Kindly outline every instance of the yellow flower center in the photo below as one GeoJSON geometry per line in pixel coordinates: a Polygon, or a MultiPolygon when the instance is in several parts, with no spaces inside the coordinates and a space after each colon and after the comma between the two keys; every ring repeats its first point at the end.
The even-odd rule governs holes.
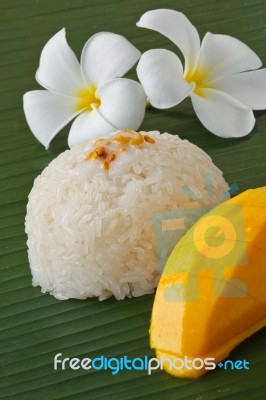
{"type": "Polygon", "coordinates": [[[77,93],[78,100],[76,106],[77,110],[79,111],[83,110],[92,111],[92,106],[99,107],[101,102],[100,100],[95,94],[97,88],[93,85],[92,84],[89,88],[81,90],[77,93]]]}
{"type": "Polygon", "coordinates": [[[191,71],[188,71],[184,77],[187,82],[190,83],[195,83],[196,87],[195,85],[194,93],[195,93],[200,96],[202,96],[204,93],[203,89],[207,87],[208,87],[207,80],[208,72],[205,70],[196,69],[194,72],[190,70],[191,71]]]}

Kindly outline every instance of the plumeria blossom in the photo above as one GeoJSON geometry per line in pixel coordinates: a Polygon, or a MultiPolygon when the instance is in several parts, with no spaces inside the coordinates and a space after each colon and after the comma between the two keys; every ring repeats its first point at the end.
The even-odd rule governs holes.
{"type": "Polygon", "coordinates": [[[235,38],[226,35],[207,33],[204,37],[201,44],[198,32],[188,19],[182,13],[172,10],[160,9],[147,12],[141,18],[137,26],[157,31],[172,41],[181,51],[184,57],[184,67],[178,57],[173,52],[163,49],[156,49],[145,52],[142,56],[137,67],[137,73],[151,104],[156,108],[165,109],[175,106],[188,96],[191,97],[193,107],[199,119],[208,130],[220,137],[241,137],[250,133],[254,126],[255,120],[252,110],[266,109],[266,69],[256,70],[263,65],[258,56],[247,46],[235,38]]]}
{"type": "Polygon", "coordinates": [[[134,66],[140,57],[140,52],[124,37],[116,34],[103,32],[94,35],[88,40],[83,49],[80,63],[66,41],[64,28],[51,38],[42,50],[39,67],[36,73],[36,81],[47,90],[35,90],[24,94],[24,110],[29,127],[38,140],[47,148],[50,142],[57,133],[74,118],[77,117],[71,127],[68,140],[69,146],[113,132],[119,129],[130,129],[135,130],[140,126],[145,114],[146,97],[141,85],[135,81],[121,77],[134,66]]]}

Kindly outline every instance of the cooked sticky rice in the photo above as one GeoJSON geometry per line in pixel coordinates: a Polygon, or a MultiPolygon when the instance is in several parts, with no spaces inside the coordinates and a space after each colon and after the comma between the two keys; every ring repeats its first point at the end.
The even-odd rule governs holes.
{"type": "MultiPolygon", "coordinates": [[[[115,155],[109,164],[104,161],[104,157],[94,154],[99,141],[90,141],[66,151],[53,160],[35,180],[27,205],[26,228],[29,261],[33,279],[32,284],[41,287],[42,292],[49,292],[58,299],[98,297],[101,301],[113,295],[118,299],[152,293],[157,284],[160,276],[153,225],[153,216],[158,213],[186,209],[192,209],[192,216],[188,228],[202,215],[201,209],[228,197],[228,186],[219,170],[205,152],[186,140],[181,140],[177,135],[154,132],[141,132],[141,136],[147,138],[140,144],[128,145],[115,155]],[[210,192],[206,186],[206,174],[212,174],[211,200],[210,192]]],[[[112,147],[115,141],[114,134],[103,139],[100,143],[112,147]]],[[[124,135],[138,135],[134,132],[128,133],[124,135]]]]}

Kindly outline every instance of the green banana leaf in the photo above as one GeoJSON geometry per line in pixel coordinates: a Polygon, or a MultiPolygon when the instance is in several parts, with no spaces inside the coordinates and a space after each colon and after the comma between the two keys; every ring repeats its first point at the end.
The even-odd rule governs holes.
{"type": "MultiPolygon", "coordinates": [[[[226,0],[222,1],[208,0],[145,0],[75,0],[0,0],[0,71],[1,87],[0,110],[0,164],[0,219],[1,223],[0,270],[0,399],[43,400],[64,399],[68,400],[107,399],[119,400],[150,399],[214,400],[218,399],[239,400],[262,400],[266,394],[265,374],[266,370],[266,333],[263,329],[241,344],[229,357],[234,360],[245,359],[250,362],[250,370],[216,370],[195,381],[177,379],[158,369],[148,376],[147,371],[123,370],[114,375],[111,370],[95,371],[73,370],[69,368],[54,371],[53,362],[56,353],[62,353],[64,357],[121,357],[126,355],[130,358],[155,355],[149,347],[148,330],[154,295],[121,301],[117,301],[112,298],[103,302],[93,299],[82,301],[72,300],[61,302],[31,286],[31,277],[27,256],[24,222],[28,194],[35,178],[51,160],[67,148],[68,125],[56,138],[47,152],[32,135],[25,121],[22,109],[22,95],[27,91],[39,88],[34,78],[42,48],[49,38],[62,27],[66,27],[69,42],[78,56],[87,38],[99,31],[110,31],[124,35],[142,51],[153,47],[175,49],[170,42],[155,32],[137,28],[135,24],[145,11],[161,7],[176,9],[184,13],[198,29],[201,36],[207,31],[235,36],[251,47],[266,65],[266,2],[262,0],[226,0]]],[[[216,137],[207,131],[196,118],[189,100],[166,112],[149,108],[141,128],[145,130],[157,130],[176,133],[204,149],[224,172],[225,177],[229,184],[237,183],[240,191],[266,185],[266,112],[255,112],[256,124],[254,131],[247,138],[226,140],[216,137]]],[[[129,76],[136,77],[132,71],[129,76]]]]}

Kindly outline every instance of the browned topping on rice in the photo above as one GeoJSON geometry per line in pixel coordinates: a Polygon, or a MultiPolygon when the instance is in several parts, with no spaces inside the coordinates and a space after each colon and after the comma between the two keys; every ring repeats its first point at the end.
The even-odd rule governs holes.
{"type": "Polygon", "coordinates": [[[129,130],[123,130],[118,133],[111,139],[99,139],[95,141],[95,147],[85,158],[85,160],[100,159],[102,162],[102,166],[103,170],[109,170],[111,163],[116,159],[119,154],[128,150],[132,147],[136,147],[137,146],[141,148],[141,145],[145,143],[154,144],[155,140],[151,137],[140,133],[129,130]]]}
{"type": "Polygon", "coordinates": [[[149,136],[148,135],[144,135],[144,140],[149,143],[152,144],[156,143],[155,142],[155,140],[149,136]]]}

